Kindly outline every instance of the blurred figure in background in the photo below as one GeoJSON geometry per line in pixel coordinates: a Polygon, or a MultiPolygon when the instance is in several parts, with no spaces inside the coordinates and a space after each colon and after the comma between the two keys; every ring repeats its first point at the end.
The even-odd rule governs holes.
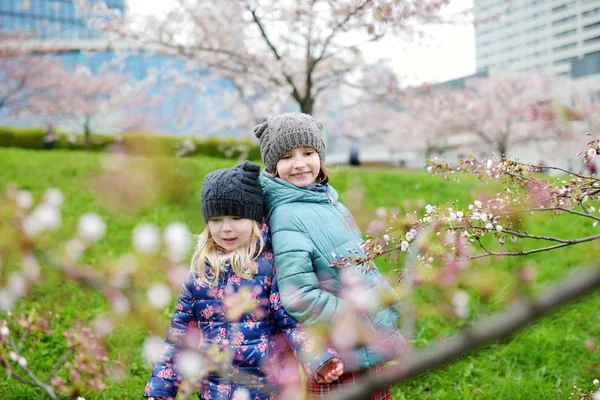
{"type": "Polygon", "coordinates": [[[43,148],[47,150],[51,150],[55,147],[57,139],[56,135],[54,133],[54,129],[52,124],[48,124],[46,128],[46,131],[43,138],[42,144],[43,148]]]}

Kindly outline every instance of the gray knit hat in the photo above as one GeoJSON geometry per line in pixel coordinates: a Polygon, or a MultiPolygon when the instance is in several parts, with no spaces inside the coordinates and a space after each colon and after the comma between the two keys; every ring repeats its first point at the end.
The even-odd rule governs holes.
{"type": "Polygon", "coordinates": [[[321,131],[323,127],[322,122],[315,119],[311,115],[300,113],[285,113],[268,118],[265,122],[254,127],[254,131],[255,135],[259,140],[261,156],[267,171],[271,173],[275,172],[277,163],[283,154],[292,149],[298,147],[311,147],[315,149],[320,156],[321,162],[325,162],[326,150],[321,131]]]}
{"type": "Polygon", "coordinates": [[[263,218],[263,194],[259,179],[260,168],[258,164],[247,161],[235,167],[216,170],[206,175],[202,185],[201,194],[201,206],[205,223],[212,217],[225,216],[233,216],[252,219],[261,222],[263,218]]]}

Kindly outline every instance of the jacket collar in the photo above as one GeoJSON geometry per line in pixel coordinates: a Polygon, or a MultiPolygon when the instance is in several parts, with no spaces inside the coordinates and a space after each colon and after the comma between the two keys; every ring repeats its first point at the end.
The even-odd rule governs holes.
{"type": "Polygon", "coordinates": [[[318,203],[330,203],[329,195],[336,203],[339,197],[334,188],[328,185],[328,192],[310,190],[305,188],[299,188],[292,184],[279,178],[274,177],[264,170],[259,178],[262,186],[265,202],[265,210],[268,215],[279,205],[295,202],[318,203]]]}

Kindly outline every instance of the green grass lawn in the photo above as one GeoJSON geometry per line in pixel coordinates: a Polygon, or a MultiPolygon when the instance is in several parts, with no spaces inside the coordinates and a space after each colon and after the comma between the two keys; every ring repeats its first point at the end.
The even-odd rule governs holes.
{"type": "MultiPolygon", "coordinates": [[[[586,349],[586,340],[600,340],[599,297],[596,293],[537,322],[514,337],[462,358],[446,368],[425,374],[393,388],[394,399],[567,399],[574,385],[591,388],[592,379],[600,377],[600,351],[586,349]]],[[[199,207],[199,192],[203,176],[212,170],[233,165],[234,161],[207,158],[150,160],[148,166],[164,172],[167,176],[141,185],[139,190],[141,207],[116,212],[93,184],[103,165],[102,154],[68,151],[41,152],[16,149],[0,149],[0,192],[12,183],[31,191],[37,200],[48,187],[58,187],[66,197],[62,209],[63,226],[58,234],[65,237],[73,233],[79,216],[89,210],[100,214],[107,223],[106,237],[86,254],[85,260],[93,265],[124,253],[129,249],[132,229],[140,222],[153,222],[161,228],[174,221],[186,222],[193,233],[200,233],[204,226],[199,207]],[[143,196],[145,192],[159,193],[149,199],[143,196]]],[[[358,219],[363,225],[378,207],[400,206],[404,210],[429,203],[436,204],[457,201],[462,208],[481,196],[483,189],[475,179],[464,179],[458,184],[446,182],[422,172],[376,169],[339,168],[332,169],[331,181],[346,202],[350,202],[351,192],[361,190],[366,195],[358,219]]],[[[48,370],[62,348],[61,331],[80,321],[87,322],[107,308],[102,296],[75,283],[63,282],[50,272],[45,272],[43,280],[32,288],[30,296],[18,304],[16,311],[27,310],[33,305],[40,311],[48,310],[62,315],[54,334],[37,345],[35,356],[27,357],[33,370],[48,370]]],[[[481,272],[498,274],[497,296],[475,298],[472,321],[486,313],[501,309],[514,286],[509,273],[526,262],[536,268],[538,276],[536,290],[566,275],[573,267],[598,260],[597,244],[590,243],[549,253],[535,254],[526,258],[491,260],[491,266],[481,263],[473,266],[473,275],[481,272]]],[[[110,358],[124,367],[123,375],[110,382],[106,391],[85,394],[86,399],[125,399],[140,398],[151,369],[142,359],[140,347],[148,332],[147,327],[124,324],[118,327],[108,340],[110,358]]],[[[574,220],[554,219],[542,216],[527,222],[529,232],[568,237],[595,232],[590,224],[574,220]]],[[[425,314],[417,321],[415,343],[417,347],[425,347],[434,340],[457,332],[457,321],[437,315],[425,314]]],[[[0,399],[30,399],[45,398],[42,393],[5,377],[0,377],[0,399]]],[[[436,297],[425,291],[417,294],[418,301],[435,306],[436,297]]],[[[378,262],[381,271],[391,273],[398,265],[378,262]]],[[[170,316],[170,310],[164,314],[165,330],[170,316]]],[[[111,191],[110,184],[102,190],[111,191]]]]}

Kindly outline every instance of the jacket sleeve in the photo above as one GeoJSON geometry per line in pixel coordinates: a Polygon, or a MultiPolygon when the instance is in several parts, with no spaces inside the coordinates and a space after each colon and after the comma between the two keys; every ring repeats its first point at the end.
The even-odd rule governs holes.
{"type": "Polygon", "coordinates": [[[312,242],[307,235],[299,230],[285,229],[284,230],[274,231],[272,235],[274,256],[279,282],[282,304],[290,315],[302,323],[315,324],[315,323],[330,324],[332,320],[336,320],[342,315],[347,306],[346,301],[335,295],[320,288],[318,279],[314,269],[312,258],[315,250],[312,242]]]}
{"type": "Polygon", "coordinates": [[[177,372],[176,359],[178,355],[180,347],[188,331],[189,327],[197,318],[195,314],[193,305],[194,301],[192,293],[193,273],[191,268],[187,279],[182,286],[182,290],[178,299],[174,315],[172,316],[170,326],[167,333],[163,349],[158,360],[154,366],[149,380],[144,391],[144,397],[170,398],[174,398],[177,393],[179,385],[182,379],[177,372]]]}
{"type": "Polygon", "coordinates": [[[277,276],[273,274],[273,279],[270,297],[270,305],[276,324],[290,346],[299,362],[310,377],[324,364],[333,358],[338,356],[337,352],[332,348],[321,348],[317,346],[320,341],[316,341],[315,338],[310,335],[308,331],[302,328],[301,324],[288,314],[281,303],[277,280],[277,276]]]}

